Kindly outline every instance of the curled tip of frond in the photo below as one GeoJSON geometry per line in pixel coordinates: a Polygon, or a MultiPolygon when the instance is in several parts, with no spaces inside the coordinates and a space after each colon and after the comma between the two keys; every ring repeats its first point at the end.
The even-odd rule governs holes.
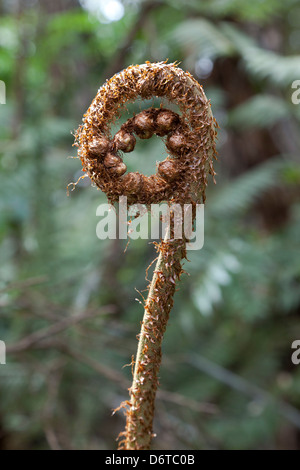
{"type": "Polygon", "coordinates": [[[84,117],[83,123],[76,132],[76,141],[83,168],[94,183],[107,194],[108,199],[112,202],[118,201],[119,196],[126,195],[130,203],[140,202],[145,204],[156,203],[168,200],[183,203],[204,201],[208,174],[214,175],[212,162],[216,155],[215,142],[217,124],[212,115],[210,104],[205,95],[201,85],[188,73],[179,68],[177,63],[155,62],[130,66],[108,80],[100,89],[84,117]],[[122,152],[131,152],[135,145],[136,137],[144,139],[150,138],[154,134],[164,137],[169,156],[158,166],[157,174],[147,177],[139,173],[126,173],[127,169],[122,159],[122,152]],[[133,102],[138,98],[149,99],[153,97],[161,97],[178,105],[181,115],[162,108],[151,108],[128,120],[113,138],[109,130],[113,122],[120,117],[121,112],[127,102],[133,102]]]}

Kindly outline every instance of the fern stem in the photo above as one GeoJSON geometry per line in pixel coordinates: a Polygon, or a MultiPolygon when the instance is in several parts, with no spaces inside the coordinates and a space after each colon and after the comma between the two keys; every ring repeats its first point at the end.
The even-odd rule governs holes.
{"type": "Polygon", "coordinates": [[[170,238],[170,227],[168,227],[164,241],[159,244],[159,254],[147,297],[139,340],[132,386],[130,390],[131,401],[128,409],[125,436],[125,442],[120,443],[120,447],[129,450],[149,450],[152,437],[152,431],[155,397],[158,384],[158,374],[161,362],[161,355],[162,342],[171,309],[173,305],[173,296],[175,292],[176,282],[179,278],[182,271],[181,262],[186,254],[186,243],[184,239],[176,240],[170,238]]]}

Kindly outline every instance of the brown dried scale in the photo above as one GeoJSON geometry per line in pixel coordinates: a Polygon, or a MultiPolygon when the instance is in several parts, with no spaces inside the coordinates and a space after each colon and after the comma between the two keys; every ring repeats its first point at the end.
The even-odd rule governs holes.
{"type": "Polygon", "coordinates": [[[168,189],[168,184],[166,180],[156,175],[146,176],[143,175],[143,194],[140,195],[140,202],[143,204],[148,204],[155,203],[156,198],[158,194],[164,194],[168,189]],[[149,197],[150,194],[150,199],[149,197]]]}
{"type": "Polygon", "coordinates": [[[141,191],[141,190],[143,186],[143,177],[140,173],[136,172],[135,173],[131,172],[123,176],[122,182],[124,186],[124,194],[127,195],[135,194],[141,191]]]}

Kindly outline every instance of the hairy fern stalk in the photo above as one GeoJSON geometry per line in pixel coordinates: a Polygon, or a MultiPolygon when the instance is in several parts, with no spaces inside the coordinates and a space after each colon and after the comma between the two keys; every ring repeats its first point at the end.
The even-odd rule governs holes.
{"type": "MultiPolygon", "coordinates": [[[[204,203],[208,173],[214,177],[213,160],[216,156],[215,141],[217,124],[212,115],[210,105],[201,86],[189,73],[182,70],[175,64],[148,63],[132,66],[115,75],[101,87],[86,114],[76,134],[76,143],[84,170],[95,184],[106,193],[108,200],[113,204],[118,202],[120,196],[127,196],[128,205],[136,203],[149,204],[165,202],[180,204],[183,211],[184,204],[191,204],[194,210],[197,203],[204,203]],[[130,152],[134,149],[136,137],[147,140],[155,134],[164,138],[168,154],[167,158],[158,164],[156,174],[148,177],[138,172],[128,172],[122,158],[123,153],[130,152]],[[127,120],[112,138],[110,131],[111,124],[120,117],[126,103],[134,101],[138,98],[147,99],[159,97],[178,104],[180,115],[166,108],[150,108],[127,120]]],[[[161,347],[173,301],[176,285],[182,273],[182,261],[186,256],[186,238],[174,239],[174,216],[171,216],[171,222],[165,238],[157,247],[159,254],[147,297],[134,368],[133,382],[129,391],[131,399],[120,406],[126,408],[126,429],[120,435],[119,449],[137,450],[142,449],[149,449],[151,444],[155,398],[158,382],[158,373],[161,361],[161,347]]]]}

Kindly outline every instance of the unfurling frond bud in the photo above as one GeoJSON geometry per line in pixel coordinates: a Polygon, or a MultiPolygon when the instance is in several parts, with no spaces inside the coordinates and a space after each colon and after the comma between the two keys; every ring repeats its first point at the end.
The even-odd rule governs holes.
{"type": "Polygon", "coordinates": [[[91,155],[99,156],[105,154],[108,150],[110,143],[109,139],[105,137],[101,136],[103,137],[94,137],[89,145],[89,150],[91,155]]]}
{"type": "Polygon", "coordinates": [[[178,162],[174,160],[166,160],[158,164],[158,172],[161,177],[167,181],[170,182],[174,180],[179,176],[180,172],[180,170],[178,162]]]}
{"type": "Polygon", "coordinates": [[[138,137],[142,139],[147,139],[151,138],[154,132],[154,120],[152,114],[146,111],[144,111],[135,116],[133,123],[133,128],[138,137]]]}
{"type": "Polygon", "coordinates": [[[127,132],[121,129],[120,131],[115,134],[114,140],[114,144],[116,148],[116,150],[120,150],[126,153],[133,151],[136,143],[136,140],[133,134],[127,132]]]}
{"type": "Polygon", "coordinates": [[[163,136],[167,134],[173,130],[177,126],[180,121],[180,116],[176,113],[173,112],[169,110],[160,110],[160,111],[157,115],[155,122],[155,133],[160,136],[163,136]]]}

